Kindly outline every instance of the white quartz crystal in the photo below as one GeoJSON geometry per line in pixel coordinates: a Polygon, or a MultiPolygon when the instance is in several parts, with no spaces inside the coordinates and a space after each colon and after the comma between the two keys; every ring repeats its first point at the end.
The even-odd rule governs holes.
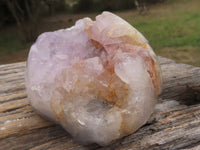
{"type": "Polygon", "coordinates": [[[145,123],[153,112],[157,97],[161,90],[161,75],[159,65],[156,59],[156,56],[143,35],[121,18],[109,12],[104,12],[96,17],[96,21],[92,21],[89,17],[77,21],[74,27],[63,29],[53,32],[47,32],[40,35],[37,40],[32,46],[28,58],[26,76],[26,84],[28,97],[32,106],[41,114],[61,125],[67,131],[78,141],[84,144],[96,143],[103,146],[107,145],[116,140],[135,131],[145,123]]]}

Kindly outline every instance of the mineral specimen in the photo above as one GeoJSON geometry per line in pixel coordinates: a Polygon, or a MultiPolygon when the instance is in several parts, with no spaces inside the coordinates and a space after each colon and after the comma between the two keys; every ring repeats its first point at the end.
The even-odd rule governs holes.
{"type": "Polygon", "coordinates": [[[52,32],[43,33],[38,38],[35,44],[32,45],[28,58],[26,76],[26,84],[28,97],[32,106],[41,114],[61,125],[67,131],[77,140],[84,144],[96,143],[100,145],[107,145],[116,140],[135,131],[145,123],[153,112],[157,97],[161,90],[161,75],[159,65],[156,59],[156,56],[143,35],[121,18],[109,12],[104,12],[96,17],[96,21],[92,21],[89,17],[77,21],[73,27],[52,32]]]}

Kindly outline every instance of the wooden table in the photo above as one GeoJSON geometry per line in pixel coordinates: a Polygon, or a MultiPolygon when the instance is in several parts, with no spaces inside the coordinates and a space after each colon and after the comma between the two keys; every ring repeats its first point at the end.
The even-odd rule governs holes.
{"type": "Polygon", "coordinates": [[[73,140],[68,133],[64,131],[61,127],[40,117],[29,104],[26,93],[24,80],[25,62],[4,65],[0,65],[0,149],[4,150],[13,149],[21,149],[19,150],[28,149],[53,149],[57,150],[62,149],[78,150],[97,149],[149,149],[187,149],[200,150],[200,68],[184,64],[178,64],[171,60],[165,58],[159,57],[163,74],[163,92],[160,97],[154,113],[146,124],[136,132],[115,142],[113,144],[106,147],[100,147],[94,144],[93,145],[85,146],[80,145],[73,140]]]}

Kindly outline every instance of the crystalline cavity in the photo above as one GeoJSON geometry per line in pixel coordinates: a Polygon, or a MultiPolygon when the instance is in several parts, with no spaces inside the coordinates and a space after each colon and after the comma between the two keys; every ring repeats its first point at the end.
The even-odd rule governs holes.
{"type": "Polygon", "coordinates": [[[74,27],[53,32],[44,33],[38,37],[36,43],[32,45],[29,55],[27,64],[26,81],[27,93],[31,104],[38,112],[61,125],[76,139],[84,144],[96,143],[100,145],[106,145],[118,139],[135,131],[147,121],[154,109],[157,97],[161,90],[161,75],[159,65],[156,59],[156,56],[143,35],[121,18],[109,12],[104,12],[96,17],[96,21],[86,18],[77,21],[74,27]]]}

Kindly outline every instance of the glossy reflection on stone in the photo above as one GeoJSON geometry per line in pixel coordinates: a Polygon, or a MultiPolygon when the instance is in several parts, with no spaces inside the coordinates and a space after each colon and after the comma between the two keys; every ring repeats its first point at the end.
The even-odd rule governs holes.
{"type": "Polygon", "coordinates": [[[74,27],[63,29],[53,32],[48,32],[41,34],[31,48],[27,62],[26,81],[27,93],[31,104],[38,112],[59,124],[77,140],[84,144],[96,143],[100,145],[107,145],[118,139],[135,131],[145,123],[153,112],[157,97],[161,90],[161,75],[159,65],[157,61],[156,56],[143,35],[121,18],[109,12],[104,12],[96,17],[96,21],[92,21],[89,17],[77,21],[74,27]]]}

